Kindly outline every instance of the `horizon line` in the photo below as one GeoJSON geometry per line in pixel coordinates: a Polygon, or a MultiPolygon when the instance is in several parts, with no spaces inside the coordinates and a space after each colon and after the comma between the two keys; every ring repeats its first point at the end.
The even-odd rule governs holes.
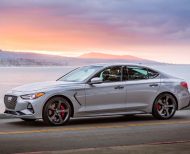
{"type": "Polygon", "coordinates": [[[46,50],[21,50],[15,49],[17,50],[13,49],[0,49],[0,51],[8,52],[23,53],[29,53],[45,55],[53,56],[70,57],[74,58],[78,58],[83,55],[86,54],[93,53],[104,54],[116,56],[134,56],[134,57],[146,60],[154,61],[156,62],[168,64],[182,64],[186,65],[190,64],[190,63],[180,63],[166,62],[158,60],[154,60],[144,57],[146,58],[142,57],[144,58],[141,57],[129,54],[114,54],[110,53],[110,54],[103,51],[93,52],[95,51],[90,51],[81,53],[75,52],[71,51],[73,52],[66,51],[68,52],[62,51],[46,50]],[[75,54],[70,54],[70,53],[74,53],[75,54]]]}

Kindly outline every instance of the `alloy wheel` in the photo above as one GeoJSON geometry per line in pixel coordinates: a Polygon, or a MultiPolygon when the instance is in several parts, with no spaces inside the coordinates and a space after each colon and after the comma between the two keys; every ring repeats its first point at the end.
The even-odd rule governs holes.
{"type": "Polygon", "coordinates": [[[177,109],[177,103],[175,99],[172,95],[168,94],[163,94],[159,96],[156,100],[153,107],[153,114],[156,118],[161,119],[168,119],[172,117],[175,113],[177,109]]]}
{"type": "Polygon", "coordinates": [[[52,99],[46,103],[45,108],[43,114],[43,118],[45,123],[52,125],[62,125],[66,123],[70,118],[71,110],[70,105],[67,100],[61,97],[56,97],[52,99]]]}

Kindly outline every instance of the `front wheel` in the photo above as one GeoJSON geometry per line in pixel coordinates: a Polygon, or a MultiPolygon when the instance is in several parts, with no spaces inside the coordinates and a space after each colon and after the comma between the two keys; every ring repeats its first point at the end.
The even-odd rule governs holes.
{"type": "Polygon", "coordinates": [[[160,94],[162,95],[158,96],[154,103],[153,108],[153,109],[152,113],[155,118],[162,120],[169,119],[173,117],[177,109],[177,103],[175,98],[170,94],[160,94]]]}
{"type": "Polygon", "coordinates": [[[71,107],[69,103],[65,98],[61,97],[55,97],[51,99],[45,104],[43,112],[43,119],[46,124],[51,125],[58,126],[66,124],[69,120],[71,115],[71,107]]]}

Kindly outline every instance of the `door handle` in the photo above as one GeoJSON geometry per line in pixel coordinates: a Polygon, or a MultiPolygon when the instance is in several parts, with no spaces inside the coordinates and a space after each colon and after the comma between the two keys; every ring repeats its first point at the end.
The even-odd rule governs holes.
{"type": "Polygon", "coordinates": [[[157,87],[159,85],[155,83],[148,85],[151,87],[157,87]]]}
{"type": "Polygon", "coordinates": [[[123,86],[117,86],[113,89],[123,89],[125,87],[123,86]]]}

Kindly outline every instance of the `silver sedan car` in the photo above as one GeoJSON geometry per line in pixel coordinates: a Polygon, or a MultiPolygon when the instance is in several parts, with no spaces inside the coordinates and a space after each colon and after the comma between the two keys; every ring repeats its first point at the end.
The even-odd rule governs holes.
{"type": "Polygon", "coordinates": [[[27,121],[33,121],[37,119],[42,119],[49,125],[63,125],[67,123],[71,117],[82,117],[101,116],[116,115],[139,114],[145,114],[143,113],[151,114],[158,119],[168,119],[174,116],[175,112],[178,110],[184,109],[190,105],[190,96],[187,83],[185,81],[160,72],[148,67],[140,65],[128,64],[96,64],[78,68],[72,71],[55,81],[36,83],[26,85],[15,88],[8,92],[7,93],[4,98],[4,102],[6,107],[5,114],[17,117],[27,121]]]}

